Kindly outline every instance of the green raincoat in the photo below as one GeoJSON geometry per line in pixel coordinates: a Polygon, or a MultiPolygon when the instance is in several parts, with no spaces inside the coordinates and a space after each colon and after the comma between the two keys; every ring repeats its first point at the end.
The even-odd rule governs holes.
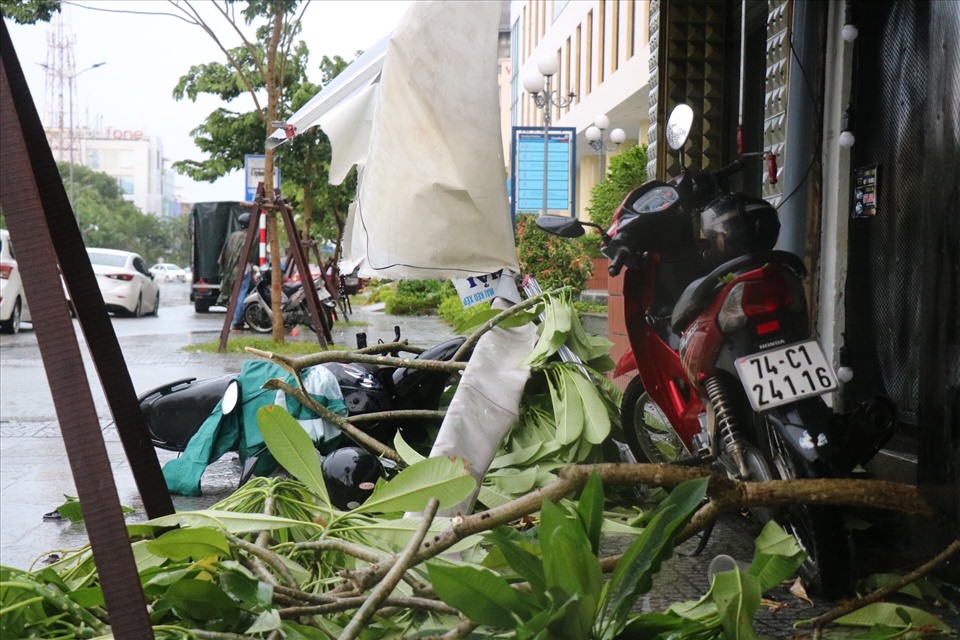
{"type": "MultiPolygon", "coordinates": [[[[281,404],[298,420],[321,450],[326,453],[335,448],[342,436],[340,431],[294,399],[279,391],[262,389],[262,385],[269,379],[278,378],[296,387],[295,377],[278,365],[265,361],[245,361],[238,379],[242,408],[224,417],[220,401],[189,442],[180,457],[166,463],[162,470],[169,493],[190,496],[201,496],[200,480],[208,465],[217,460],[230,450],[237,450],[242,464],[250,457],[260,455],[253,472],[257,475],[269,475],[277,466],[276,461],[264,450],[265,444],[257,424],[257,411],[263,406],[281,404]]],[[[305,389],[318,403],[343,416],[348,415],[342,394],[332,373],[321,365],[304,370],[302,377],[305,389]]]]}

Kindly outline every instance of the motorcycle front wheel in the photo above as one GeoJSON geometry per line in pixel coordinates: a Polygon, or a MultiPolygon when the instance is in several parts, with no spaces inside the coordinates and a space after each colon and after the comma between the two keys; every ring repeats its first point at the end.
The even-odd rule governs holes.
{"type": "Polygon", "coordinates": [[[264,333],[268,333],[272,331],[272,323],[270,317],[266,312],[261,305],[255,302],[250,302],[244,309],[244,319],[249,327],[255,332],[264,333]]]}
{"type": "MultiPolygon", "coordinates": [[[[774,518],[787,532],[793,535],[808,557],[798,571],[809,591],[824,597],[836,597],[844,594],[848,589],[851,575],[851,552],[848,532],[841,513],[836,507],[813,506],[800,503],[774,511],[774,518]]],[[[761,445],[767,458],[770,462],[775,480],[810,479],[820,477],[792,452],[779,432],[760,414],[759,419],[760,425],[761,445]]]]}
{"type": "Polygon", "coordinates": [[[625,440],[639,463],[669,463],[687,455],[688,451],[662,411],[645,390],[639,376],[633,378],[626,388],[621,406],[621,417],[625,440]]]}

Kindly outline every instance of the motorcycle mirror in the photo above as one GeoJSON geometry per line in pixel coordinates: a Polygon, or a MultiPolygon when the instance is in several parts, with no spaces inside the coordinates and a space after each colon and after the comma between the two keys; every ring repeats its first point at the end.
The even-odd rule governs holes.
{"type": "Polygon", "coordinates": [[[694,114],[693,109],[687,105],[682,103],[675,106],[668,119],[666,130],[666,139],[668,147],[674,151],[681,150],[688,138],[692,129],[694,114]]]}
{"type": "Polygon", "coordinates": [[[223,415],[228,415],[234,411],[239,403],[240,397],[240,386],[238,381],[235,379],[229,382],[223,394],[221,401],[221,411],[223,415]]]}
{"type": "Polygon", "coordinates": [[[549,233],[567,238],[575,238],[585,235],[585,230],[583,225],[577,218],[550,214],[542,214],[537,217],[536,222],[537,226],[549,233]]]}

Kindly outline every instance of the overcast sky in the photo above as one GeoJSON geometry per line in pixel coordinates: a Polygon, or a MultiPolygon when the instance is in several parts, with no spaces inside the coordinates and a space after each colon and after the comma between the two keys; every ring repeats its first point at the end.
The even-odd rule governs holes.
{"type": "MultiPolygon", "coordinates": [[[[217,99],[205,95],[192,104],[187,97],[178,103],[172,96],[174,86],[193,64],[225,60],[211,38],[199,28],[172,16],[181,14],[164,0],[65,0],[63,14],[75,37],[74,58],[77,71],[74,125],[141,131],[146,135],[160,137],[168,160],[204,159],[188,134],[219,106],[217,99]],[[83,71],[102,61],[107,65],[83,71]]],[[[304,13],[302,38],[310,49],[310,80],[320,82],[319,62],[324,55],[353,59],[357,50],[365,50],[393,29],[409,5],[409,0],[314,0],[304,13]]],[[[46,98],[45,69],[39,65],[47,62],[47,42],[52,22],[22,27],[8,20],[7,26],[39,113],[43,119],[46,98]]],[[[244,199],[244,179],[241,171],[212,183],[197,183],[184,176],[176,175],[177,193],[187,202],[244,199]]],[[[218,19],[210,6],[205,6],[218,33],[227,37],[230,48],[239,43],[222,19],[218,19]]],[[[245,111],[253,106],[249,97],[236,100],[228,108],[245,111]]],[[[198,0],[195,4],[202,6],[210,0],[198,0]]],[[[250,153],[262,153],[262,147],[250,153]]]]}

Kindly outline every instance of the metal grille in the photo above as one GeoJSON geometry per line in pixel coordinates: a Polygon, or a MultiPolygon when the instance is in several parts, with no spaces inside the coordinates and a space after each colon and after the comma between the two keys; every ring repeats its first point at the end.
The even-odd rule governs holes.
{"type": "Polygon", "coordinates": [[[921,353],[917,340],[921,330],[921,296],[925,267],[922,215],[939,215],[920,206],[923,201],[924,137],[927,90],[928,22],[923,2],[907,1],[862,3],[854,80],[856,118],[853,168],[880,164],[876,217],[851,220],[847,309],[848,313],[847,339],[858,365],[863,392],[882,390],[896,402],[904,419],[914,422],[918,408],[921,353]]]}
{"type": "Polygon", "coordinates": [[[766,63],[763,142],[765,151],[776,155],[778,167],[778,179],[776,184],[772,185],[767,180],[763,181],[762,197],[776,207],[783,195],[781,177],[785,163],[786,135],[786,114],[790,60],[790,41],[789,34],[790,0],[770,0],[768,5],[766,63]]]}
{"type": "Polygon", "coordinates": [[[687,163],[700,169],[711,169],[722,162],[723,107],[724,89],[724,56],[725,3],[706,0],[676,0],[668,3],[659,3],[655,12],[651,2],[651,78],[657,77],[660,84],[651,88],[650,104],[651,126],[649,139],[658,143],[650,145],[657,149],[650,162],[660,176],[674,175],[681,170],[674,155],[665,153],[663,142],[656,137],[657,116],[665,117],[666,111],[681,101],[691,106],[695,114],[693,133],[685,149],[687,163]],[[664,30],[653,33],[654,17],[665,11],[667,17],[658,19],[664,30]],[[660,60],[665,60],[659,74],[655,75],[660,60]],[[665,56],[660,47],[666,47],[665,56]]]}

